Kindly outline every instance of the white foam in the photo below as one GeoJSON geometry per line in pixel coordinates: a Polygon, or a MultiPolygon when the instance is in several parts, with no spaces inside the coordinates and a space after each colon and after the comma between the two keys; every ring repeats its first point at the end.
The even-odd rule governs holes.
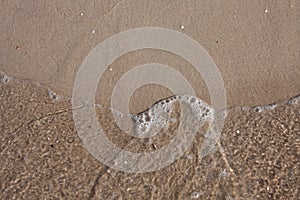
{"type": "Polygon", "coordinates": [[[199,197],[203,194],[200,192],[195,192],[197,191],[193,192],[192,191],[191,198],[192,199],[196,199],[201,198],[199,197]]]}
{"type": "Polygon", "coordinates": [[[1,74],[0,77],[0,82],[2,83],[6,83],[12,80],[12,78],[4,74],[1,74]]]}
{"type": "Polygon", "coordinates": [[[48,93],[49,97],[53,100],[61,100],[61,99],[60,95],[59,95],[51,90],[49,89],[48,88],[48,93]]]}
{"type": "Polygon", "coordinates": [[[254,111],[260,113],[267,110],[271,110],[275,109],[278,105],[279,104],[269,104],[271,105],[261,106],[257,106],[253,108],[254,111]]]}
{"type": "Polygon", "coordinates": [[[264,107],[262,106],[256,106],[258,107],[254,107],[253,109],[255,112],[262,113],[260,112],[264,111],[264,107]]]}
{"type": "Polygon", "coordinates": [[[176,102],[182,103],[183,102],[190,106],[193,113],[196,117],[199,122],[201,123],[213,120],[214,115],[214,111],[208,104],[201,100],[196,97],[189,95],[178,95],[163,100],[155,104],[148,110],[142,113],[133,116],[132,118],[135,124],[135,130],[137,135],[139,136],[147,134],[152,129],[156,131],[160,130],[163,128],[168,126],[170,121],[170,115],[172,108],[173,104],[176,102]]]}
{"type": "Polygon", "coordinates": [[[292,98],[289,100],[288,101],[289,104],[295,105],[299,103],[300,101],[300,95],[298,96],[297,96],[293,98],[292,98]]]}
{"type": "Polygon", "coordinates": [[[195,97],[190,95],[182,95],[182,97],[180,99],[184,102],[190,105],[192,109],[193,112],[199,121],[204,121],[202,122],[209,121],[213,120],[213,116],[214,112],[212,108],[206,103],[195,97]]]}

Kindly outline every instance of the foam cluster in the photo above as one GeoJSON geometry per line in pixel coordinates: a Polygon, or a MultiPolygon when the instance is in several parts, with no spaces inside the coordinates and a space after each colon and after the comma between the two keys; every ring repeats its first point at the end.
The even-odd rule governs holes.
{"type": "Polygon", "coordinates": [[[199,122],[205,122],[212,121],[214,116],[213,110],[208,104],[201,100],[193,96],[189,95],[177,95],[160,101],[155,104],[150,108],[144,112],[131,116],[135,124],[135,131],[138,136],[145,135],[151,130],[157,131],[169,125],[171,110],[172,112],[172,107],[175,102],[184,103],[188,105],[199,122]]]}
{"type": "Polygon", "coordinates": [[[48,90],[48,97],[49,95],[50,99],[55,100],[61,100],[61,96],[49,89],[48,90]]]}
{"type": "Polygon", "coordinates": [[[295,105],[299,103],[300,101],[300,95],[299,95],[297,96],[296,96],[292,98],[289,100],[288,101],[289,104],[294,104],[295,105]]]}
{"type": "Polygon", "coordinates": [[[5,83],[9,82],[12,78],[7,76],[8,75],[2,74],[0,74],[0,81],[1,83],[5,83]]]}

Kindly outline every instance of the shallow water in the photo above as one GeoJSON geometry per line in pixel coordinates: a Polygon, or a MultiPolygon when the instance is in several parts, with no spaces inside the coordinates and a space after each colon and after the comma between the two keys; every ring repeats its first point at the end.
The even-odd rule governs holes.
{"type": "MultiPolygon", "coordinates": [[[[200,146],[205,139],[206,125],[202,128],[190,147],[180,158],[170,165],[154,172],[144,173],[129,173],[118,171],[104,165],[93,157],[82,144],[73,121],[72,106],[69,98],[62,97],[41,84],[24,80],[18,80],[2,74],[0,78],[0,97],[1,105],[0,128],[1,150],[0,177],[1,186],[0,195],[1,199],[37,199],[41,198],[50,199],[144,199],[297,199],[299,192],[300,123],[300,109],[299,96],[286,101],[264,106],[249,107],[245,106],[237,106],[226,110],[227,115],[225,125],[219,141],[208,155],[203,157],[199,152],[200,146]]],[[[108,130],[107,137],[117,145],[129,151],[138,152],[147,152],[154,151],[169,143],[174,136],[173,131],[178,128],[178,121],[174,121],[165,132],[170,134],[159,134],[152,139],[134,137],[124,134],[112,121],[112,109],[96,105],[100,124],[108,130]]]]}

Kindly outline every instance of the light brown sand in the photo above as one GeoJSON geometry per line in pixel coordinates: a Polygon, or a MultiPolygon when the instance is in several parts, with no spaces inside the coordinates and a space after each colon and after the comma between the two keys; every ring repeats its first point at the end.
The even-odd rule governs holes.
{"type": "MultiPolygon", "coordinates": [[[[110,36],[132,28],[153,26],[158,27],[163,27],[182,32],[196,40],[208,51],[219,68],[225,83],[229,106],[236,105],[255,105],[266,104],[289,98],[298,94],[300,90],[299,49],[299,22],[296,18],[299,14],[299,3],[293,0],[287,1],[240,1],[236,0],[224,1],[217,0],[209,1],[175,1],[171,0],[152,2],[135,0],[125,1],[98,1],[92,2],[67,0],[62,2],[57,0],[49,2],[33,1],[6,0],[1,2],[0,13],[1,20],[0,27],[1,32],[0,69],[12,76],[36,80],[49,86],[54,90],[66,96],[71,96],[73,83],[77,71],[84,58],[97,44],[110,36]],[[184,24],[184,30],[179,29],[184,24]],[[92,30],[96,31],[92,35],[92,30]]],[[[200,75],[194,75],[186,62],[176,59],[173,55],[166,56],[159,52],[145,53],[141,56],[142,52],[122,57],[114,63],[112,67],[119,67],[115,73],[119,73],[138,63],[143,63],[159,61],[179,69],[190,80],[202,99],[209,101],[205,86],[200,80],[200,75]]],[[[162,96],[166,97],[166,94],[160,94],[157,100],[162,96]]],[[[144,96],[150,94],[144,91],[144,96]]]]}
{"type": "MultiPolygon", "coordinates": [[[[0,186],[0,199],[295,199],[299,198],[300,132],[300,110],[299,103],[284,103],[272,110],[256,112],[250,107],[239,107],[235,105],[266,105],[288,99],[300,93],[299,40],[299,3],[293,0],[285,1],[240,1],[236,0],[224,1],[219,0],[205,1],[177,1],[169,0],[156,2],[135,0],[103,1],[35,1],[3,0],[0,7],[0,44],[0,70],[17,79],[0,83],[0,186]],[[200,43],[209,53],[219,68],[226,87],[228,107],[233,107],[229,112],[220,140],[215,151],[201,160],[197,153],[198,143],[194,142],[188,152],[173,164],[161,170],[145,174],[129,174],[113,170],[96,160],[83,146],[75,129],[70,101],[74,78],[84,58],[97,44],[110,36],[132,28],[149,26],[169,28],[186,34],[200,43]],[[47,87],[62,95],[51,99],[47,87]],[[43,86],[37,86],[32,80],[38,81],[43,86]]],[[[179,70],[193,85],[198,97],[210,103],[209,94],[201,76],[195,72],[192,66],[179,56],[156,50],[142,50],[124,55],[111,65],[112,71],[107,70],[99,84],[98,89],[106,88],[103,94],[98,91],[97,102],[109,107],[110,95],[114,85],[123,73],[137,65],[152,62],[162,63],[179,70]]],[[[157,101],[172,95],[171,90],[155,85],[148,85],[136,91],[131,99],[130,110],[133,113],[141,112],[157,101]]],[[[125,148],[129,138],[120,141],[113,137],[115,132],[111,132],[111,139],[125,148]]],[[[141,145],[132,148],[152,150],[153,146],[144,141],[141,145]]]]}
{"type": "MultiPolygon", "coordinates": [[[[300,121],[300,103],[285,103],[272,110],[258,112],[249,107],[236,107],[229,109],[224,129],[216,149],[210,154],[201,160],[198,152],[200,141],[195,139],[187,152],[178,160],[172,164],[160,170],[149,173],[132,174],[114,170],[104,165],[92,157],[83,146],[74,126],[70,101],[50,98],[47,87],[38,85],[28,81],[20,81],[15,79],[0,84],[1,92],[0,99],[1,103],[1,134],[0,159],[1,157],[0,178],[1,186],[0,195],[1,199],[157,199],[296,199],[299,194],[298,186],[300,182],[299,175],[300,121]]],[[[121,140],[115,139],[122,137],[117,129],[108,128],[108,136],[120,146],[132,151],[141,150],[152,151],[154,146],[147,142],[140,145],[127,146],[130,137],[123,135],[121,140]]],[[[110,126],[111,120],[99,116],[103,126],[110,126]]],[[[160,140],[152,140],[157,143],[160,148],[160,140]]]]}

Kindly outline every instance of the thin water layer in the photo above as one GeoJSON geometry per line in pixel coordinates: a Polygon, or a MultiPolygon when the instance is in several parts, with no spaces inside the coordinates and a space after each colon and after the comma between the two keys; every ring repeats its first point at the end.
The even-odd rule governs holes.
{"type": "MultiPolygon", "coordinates": [[[[244,106],[227,109],[223,115],[227,114],[225,125],[219,141],[211,153],[202,158],[199,152],[199,144],[204,142],[203,134],[198,134],[188,150],[175,162],[159,170],[148,173],[129,173],[118,171],[106,166],[97,160],[87,151],[77,133],[72,114],[73,109],[83,109],[71,107],[70,99],[64,97],[60,100],[51,96],[47,87],[30,81],[17,80],[5,75],[1,77],[0,89],[1,113],[0,180],[1,184],[0,195],[1,199],[37,199],[41,198],[52,199],[296,199],[299,195],[299,181],[300,113],[299,96],[276,104],[263,106],[258,110],[254,107],[248,107],[244,106]]],[[[154,151],[170,141],[174,135],[167,136],[159,133],[150,140],[146,138],[131,137],[125,134],[120,138],[121,132],[116,125],[112,125],[112,114],[106,114],[112,111],[97,104],[98,112],[110,117],[100,118],[99,123],[111,130],[108,134],[109,138],[124,149],[140,152],[154,151]],[[136,147],[142,141],[141,149],[136,147]]],[[[170,128],[176,130],[178,121],[174,121],[170,128]]],[[[204,126],[198,133],[204,133],[208,128],[204,126]]],[[[178,117],[175,112],[170,118],[178,117]]],[[[85,106],[92,106],[87,103],[85,106]]]]}
{"type": "Polygon", "coordinates": [[[108,166],[116,170],[133,173],[142,173],[155,171],[164,168],[179,158],[187,151],[193,140],[199,140],[197,151],[199,151],[199,160],[212,150],[219,136],[212,128],[214,116],[212,108],[202,101],[194,97],[187,95],[178,95],[166,99],[155,104],[146,111],[135,115],[126,116],[125,114],[121,113],[118,119],[122,125],[128,121],[125,133],[121,127],[116,124],[109,109],[100,107],[85,106],[77,102],[77,106],[82,105],[82,109],[79,109],[73,112],[76,129],[86,149],[98,160],[108,166]],[[98,117],[96,117],[95,111],[97,111],[98,117]],[[178,106],[174,105],[179,102],[178,106]],[[153,146],[154,149],[148,148],[153,146]]]}
{"type": "Polygon", "coordinates": [[[199,124],[203,124],[205,122],[212,123],[214,116],[213,108],[212,108],[206,103],[197,98],[190,95],[176,95],[171,97],[164,99],[154,104],[152,107],[145,111],[131,116],[135,124],[135,131],[138,136],[151,136],[150,129],[155,129],[154,133],[157,133],[157,129],[161,129],[165,127],[169,126],[169,121],[173,121],[170,118],[170,114],[172,110],[174,103],[184,103],[188,105],[192,112],[195,117],[196,117],[199,124]]]}

